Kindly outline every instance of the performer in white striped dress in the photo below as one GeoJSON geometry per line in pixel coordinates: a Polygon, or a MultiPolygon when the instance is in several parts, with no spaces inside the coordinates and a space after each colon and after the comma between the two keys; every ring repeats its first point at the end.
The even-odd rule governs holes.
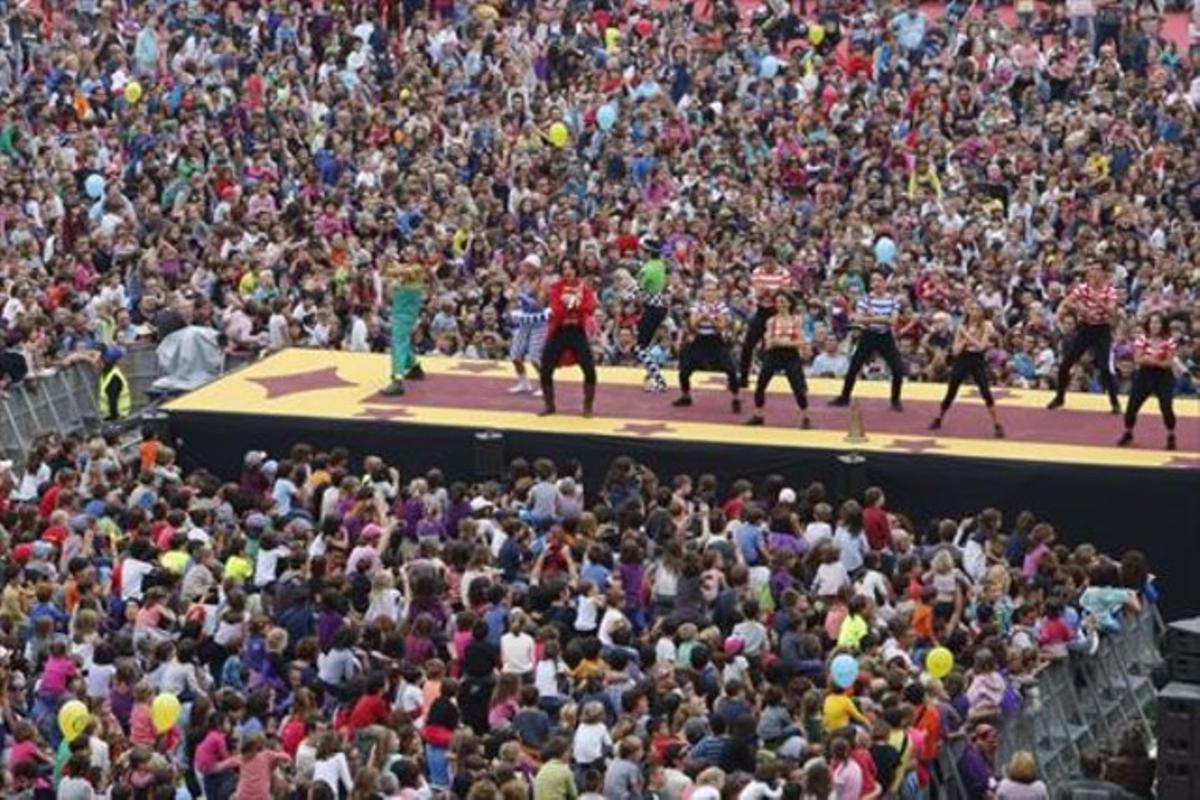
{"type": "Polygon", "coordinates": [[[861,328],[855,351],[852,356],[841,394],[829,403],[835,406],[844,406],[849,404],[854,386],[863,367],[876,353],[883,357],[891,372],[891,408],[895,411],[902,411],[901,392],[903,377],[903,362],[895,340],[892,327],[898,315],[900,305],[897,298],[888,292],[884,273],[876,271],[872,275],[870,281],[870,293],[858,300],[853,320],[854,324],[861,328]]]}
{"type": "Polygon", "coordinates": [[[1176,416],[1173,409],[1173,400],[1175,377],[1173,370],[1176,358],[1177,346],[1167,330],[1162,315],[1154,314],[1147,320],[1145,332],[1137,337],[1134,344],[1135,359],[1137,366],[1125,412],[1124,420],[1125,430],[1118,442],[1119,446],[1128,446],[1133,440],[1133,432],[1139,410],[1146,400],[1152,395],[1156,396],[1165,427],[1168,433],[1166,449],[1176,450],[1176,416]]]}

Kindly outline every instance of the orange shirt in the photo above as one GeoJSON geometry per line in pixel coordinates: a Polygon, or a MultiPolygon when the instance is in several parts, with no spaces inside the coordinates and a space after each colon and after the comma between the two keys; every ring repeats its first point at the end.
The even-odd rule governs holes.
{"type": "Polygon", "coordinates": [[[161,448],[161,443],[155,439],[148,441],[144,441],[139,445],[140,469],[143,473],[152,471],[156,462],[158,453],[161,448]]]}
{"type": "Polygon", "coordinates": [[[921,639],[932,640],[933,636],[933,618],[932,607],[924,603],[919,603],[913,612],[912,625],[914,633],[921,639]]]}

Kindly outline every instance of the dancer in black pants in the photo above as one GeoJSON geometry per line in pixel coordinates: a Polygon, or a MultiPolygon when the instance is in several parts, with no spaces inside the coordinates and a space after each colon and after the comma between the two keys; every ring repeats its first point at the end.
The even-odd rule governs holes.
{"type": "Polygon", "coordinates": [[[751,278],[751,287],[756,303],[756,309],[749,322],[742,345],[740,359],[740,381],[742,388],[747,388],[754,355],[764,336],[767,322],[775,312],[774,297],[790,286],[791,276],[782,269],[774,257],[769,255],[765,257],[763,265],[753,271],[751,278]]]}
{"type": "Polygon", "coordinates": [[[730,346],[723,334],[729,314],[728,306],[720,299],[716,280],[710,276],[705,276],[700,300],[690,310],[688,327],[693,338],[683,347],[680,358],[680,378],[681,396],[672,403],[677,407],[687,407],[692,405],[690,378],[695,371],[719,371],[725,373],[729,390],[733,396],[731,405],[733,413],[741,413],[740,383],[730,346]]]}
{"type": "Polygon", "coordinates": [[[895,297],[888,293],[884,273],[876,271],[871,275],[870,293],[857,301],[854,323],[861,327],[858,342],[850,362],[841,394],[829,403],[834,406],[845,406],[849,404],[852,392],[860,372],[870,358],[877,354],[883,357],[891,373],[891,409],[902,412],[901,393],[904,366],[891,328],[898,315],[899,303],[895,297]]]}
{"type": "Polygon", "coordinates": [[[584,378],[583,417],[592,416],[597,379],[594,358],[586,331],[597,306],[596,296],[591,287],[578,278],[575,262],[565,258],[560,267],[561,278],[550,287],[550,325],[540,364],[540,381],[543,394],[544,408],[540,415],[544,416],[556,413],[553,374],[563,356],[570,353],[583,372],[584,378]]]}
{"type": "Polygon", "coordinates": [[[668,388],[660,369],[651,352],[651,347],[659,327],[667,315],[668,305],[665,292],[666,284],[666,266],[661,258],[655,257],[645,263],[639,272],[639,288],[642,298],[642,307],[637,328],[636,354],[646,370],[645,391],[662,392],[668,388]]]}
{"type": "Polygon", "coordinates": [[[756,426],[765,424],[762,412],[766,398],[766,391],[773,377],[782,372],[787,378],[796,402],[802,413],[801,428],[811,429],[811,421],[808,415],[807,387],[800,352],[803,342],[800,318],[794,314],[794,300],[786,293],[781,293],[775,297],[776,314],[768,321],[765,339],[766,349],[754,392],[754,413],[746,424],[756,426]]]}
{"type": "Polygon", "coordinates": [[[1059,306],[1057,314],[1060,320],[1067,312],[1074,312],[1077,329],[1065,346],[1057,378],[1056,394],[1046,408],[1056,409],[1062,406],[1070,379],[1070,370],[1084,353],[1090,351],[1104,387],[1108,394],[1112,413],[1120,414],[1116,381],[1110,367],[1112,339],[1112,326],[1118,314],[1117,295],[1102,264],[1096,263],[1089,270],[1086,283],[1076,287],[1059,306]]]}
{"type": "Polygon", "coordinates": [[[1156,396],[1168,436],[1166,446],[1168,450],[1176,450],[1176,439],[1175,432],[1176,418],[1173,410],[1174,376],[1173,367],[1176,356],[1176,343],[1170,338],[1161,315],[1154,314],[1147,320],[1146,333],[1135,340],[1134,351],[1137,366],[1124,418],[1125,430],[1118,442],[1119,446],[1127,446],[1133,441],[1133,431],[1138,413],[1144,402],[1152,395],[1156,396]]]}
{"type": "Polygon", "coordinates": [[[995,337],[994,328],[977,302],[969,301],[966,306],[965,318],[956,333],[952,349],[955,355],[945,397],[941,403],[939,415],[930,424],[931,431],[941,429],[944,416],[951,406],[964,379],[970,376],[976,384],[992,421],[996,438],[1004,438],[1004,431],[998,419],[994,399],[990,391],[986,360],[986,350],[995,337]]]}

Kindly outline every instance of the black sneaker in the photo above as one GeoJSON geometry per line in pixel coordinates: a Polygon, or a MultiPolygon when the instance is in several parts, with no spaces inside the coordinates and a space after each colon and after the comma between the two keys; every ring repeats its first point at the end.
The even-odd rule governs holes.
{"type": "Polygon", "coordinates": [[[401,396],[406,393],[406,388],[402,380],[393,380],[391,384],[384,388],[381,392],[382,395],[390,397],[401,396]]]}
{"type": "Polygon", "coordinates": [[[745,424],[748,426],[762,426],[765,424],[762,416],[756,414],[748,419],[745,424]]]}
{"type": "Polygon", "coordinates": [[[553,415],[556,413],[556,409],[553,407],[547,406],[537,413],[539,417],[543,417],[553,415]]]}
{"type": "Polygon", "coordinates": [[[740,398],[734,397],[732,400],[731,405],[732,413],[736,414],[740,414],[742,411],[742,402],[740,398]]]}
{"type": "Polygon", "coordinates": [[[1005,431],[1001,425],[994,425],[994,438],[999,439],[1005,438],[1005,431]]]}
{"type": "Polygon", "coordinates": [[[683,395],[671,403],[675,407],[691,407],[693,404],[692,398],[687,395],[683,395]]]}
{"type": "Polygon", "coordinates": [[[1064,399],[1060,396],[1055,396],[1050,402],[1047,406],[1046,405],[1047,410],[1054,410],[1060,408],[1064,405],[1064,399]]]}
{"type": "Polygon", "coordinates": [[[839,396],[832,399],[828,402],[828,406],[841,407],[845,407],[850,405],[850,398],[839,396]]]}
{"type": "Polygon", "coordinates": [[[942,421],[941,417],[936,417],[938,418],[933,419],[929,425],[929,430],[940,430],[942,426],[942,421]]]}
{"type": "Polygon", "coordinates": [[[1124,447],[1129,445],[1133,440],[1133,435],[1130,431],[1125,431],[1121,436],[1117,443],[1117,446],[1124,447]]]}
{"type": "Polygon", "coordinates": [[[899,401],[893,401],[890,405],[890,410],[898,413],[904,410],[903,404],[899,401]]]}
{"type": "Polygon", "coordinates": [[[809,417],[805,416],[802,420],[801,424],[801,428],[805,430],[810,430],[812,427],[812,423],[809,417]]]}
{"type": "Polygon", "coordinates": [[[425,379],[426,375],[421,365],[417,363],[405,374],[405,378],[407,379],[420,381],[425,379]]]}
{"type": "Polygon", "coordinates": [[[1110,405],[1110,413],[1114,415],[1120,415],[1122,412],[1120,407],[1118,403],[1114,403],[1110,405]]]}
{"type": "Polygon", "coordinates": [[[1168,435],[1166,446],[1167,451],[1175,451],[1177,448],[1176,437],[1174,433],[1168,435]]]}

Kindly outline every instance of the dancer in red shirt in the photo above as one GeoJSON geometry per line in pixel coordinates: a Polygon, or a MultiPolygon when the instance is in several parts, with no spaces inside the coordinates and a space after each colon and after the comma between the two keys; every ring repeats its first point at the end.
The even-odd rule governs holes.
{"type": "Polygon", "coordinates": [[[1086,351],[1090,351],[1104,387],[1109,395],[1112,413],[1120,413],[1116,382],[1110,367],[1110,358],[1112,342],[1112,327],[1118,315],[1117,293],[1112,285],[1102,264],[1096,263],[1089,268],[1086,284],[1076,287],[1060,305],[1057,312],[1060,318],[1068,309],[1074,313],[1077,325],[1075,333],[1065,345],[1059,370],[1055,396],[1048,405],[1049,410],[1063,406],[1070,377],[1070,370],[1086,351]]]}
{"type": "Polygon", "coordinates": [[[1145,333],[1135,339],[1134,352],[1137,366],[1124,418],[1125,430],[1118,442],[1119,446],[1126,446],[1133,441],[1133,431],[1140,408],[1151,394],[1156,395],[1168,436],[1166,446],[1168,450],[1176,450],[1175,424],[1176,419],[1173,408],[1174,375],[1173,370],[1176,354],[1176,343],[1171,339],[1160,314],[1152,314],[1147,321],[1145,333]]]}
{"type": "Polygon", "coordinates": [[[549,292],[550,316],[549,328],[540,366],[540,380],[543,394],[544,408],[540,415],[550,415],[556,412],[553,377],[554,371],[560,364],[578,363],[584,375],[584,391],[583,416],[592,416],[596,385],[595,363],[588,336],[588,329],[597,306],[596,296],[592,288],[580,279],[575,262],[569,258],[563,260],[560,266],[560,279],[551,285],[549,292]]]}

